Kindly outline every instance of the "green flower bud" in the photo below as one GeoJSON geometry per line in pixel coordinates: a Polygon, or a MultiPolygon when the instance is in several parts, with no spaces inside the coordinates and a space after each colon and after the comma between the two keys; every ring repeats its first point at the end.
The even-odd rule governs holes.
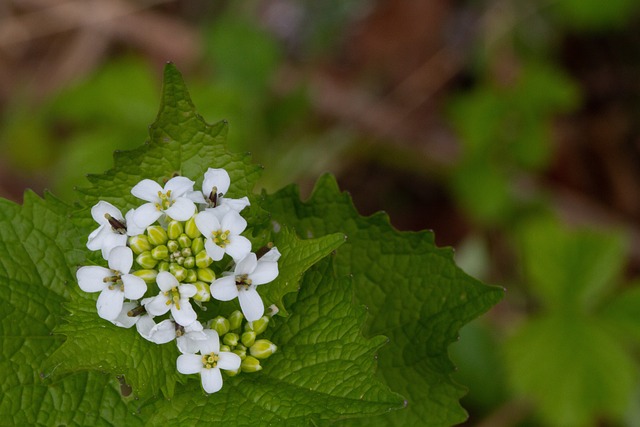
{"type": "Polygon", "coordinates": [[[184,233],[180,235],[177,240],[180,247],[183,248],[190,248],[192,242],[190,238],[185,234],[184,233]]]}
{"type": "Polygon", "coordinates": [[[197,254],[203,251],[204,251],[204,240],[202,236],[198,236],[198,237],[192,239],[191,249],[192,253],[193,254],[197,254]]]}
{"type": "Polygon", "coordinates": [[[206,251],[203,250],[196,254],[195,259],[196,265],[200,268],[205,268],[209,266],[214,261],[207,255],[206,251]]]}
{"type": "Polygon", "coordinates": [[[220,337],[221,336],[225,335],[230,329],[230,325],[229,320],[222,316],[218,316],[213,319],[212,320],[210,328],[216,330],[220,337]]]}
{"type": "Polygon", "coordinates": [[[157,269],[159,272],[163,272],[169,271],[170,267],[170,263],[167,261],[162,261],[158,264],[157,269]]]}
{"type": "Polygon", "coordinates": [[[191,256],[190,256],[184,259],[184,261],[183,266],[188,269],[190,269],[194,267],[195,265],[195,258],[191,256]]]}
{"type": "MultiPolygon", "coordinates": [[[[193,297],[194,300],[204,302],[209,301],[211,297],[209,287],[210,289],[210,285],[201,281],[197,281],[193,284],[196,286],[197,292],[193,297]]],[[[189,270],[188,274],[189,273],[194,270],[189,270]]]]}
{"type": "Polygon", "coordinates": [[[254,343],[256,339],[256,333],[253,331],[247,331],[242,334],[241,339],[242,344],[247,347],[251,347],[254,343]]]}
{"type": "Polygon", "coordinates": [[[234,347],[238,344],[239,338],[238,334],[230,332],[226,334],[225,334],[223,338],[223,343],[230,346],[230,347],[234,347]]]}
{"type": "Polygon", "coordinates": [[[142,270],[138,270],[133,272],[134,275],[139,277],[143,279],[146,283],[154,283],[158,272],[157,270],[149,269],[144,269],[142,270]]]}
{"type": "Polygon", "coordinates": [[[246,356],[245,359],[242,360],[241,364],[241,368],[240,368],[242,372],[248,372],[246,373],[261,371],[262,367],[259,360],[254,357],[250,356],[246,356]]]}
{"type": "Polygon", "coordinates": [[[255,341],[255,342],[249,349],[250,354],[255,357],[259,359],[263,359],[267,358],[277,351],[277,346],[270,341],[265,339],[260,339],[255,341]]]}
{"type": "Polygon", "coordinates": [[[201,234],[196,225],[195,220],[195,215],[189,219],[185,222],[184,231],[184,232],[189,238],[194,239],[200,236],[201,236],[201,234]]]}
{"type": "Polygon", "coordinates": [[[156,259],[157,260],[164,260],[168,259],[169,254],[167,246],[163,245],[159,245],[154,248],[151,252],[152,257],[156,259]]]}
{"type": "Polygon", "coordinates": [[[174,275],[176,279],[180,282],[182,282],[186,279],[187,275],[187,270],[183,267],[175,263],[171,263],[169,268],[169,272],[174,275]]]}
{"type": "Polygon", "coordinates": [[[179,250],[179,246],[177,241],[175,240],[169,240],[167,243],[168,252],[173,253],[179,250]]]}
{"type": "Polygon", "coordinates": [[[198,280],[206,282],[211,283],[215,280],[216,276],[212,269],[208,268],[200,268],[197,270],[197,274],[198,280]]]}
{"type": "Polygon", "coordinates": [[[267,328],[269,322],[269,318],[268,316],[264,316],[259,319],[255,321],[251,322],[248,322],[245,327],[246,332],[247,331],[254,331],[256,335],[259,335],[264,332],[267,328]]]}
{"type": "Polygon", "coordinates": [[[188,257],[192,256],[192,252],[191,248],[185,248],[180,251],[180,252],[183,257],[188,257]]]}
{"type": "Polygon", "coordinates": [[[247,351],[247,347],[240,343],[238,343],[235,347],[235,349],[247,351]]]}
{"type": "Polygon", "coordinates": [[[182,222],[177,221],[175,220],[171,220],[167,226],[167,234],[168,238],[174,240],[178,238],[183,232],[183,227],[182,222]]]}
{"type": "Polygon", "coordinates": [[[220,345],[220,352],[224,351],[229,352],[231,351],[231,348],[229,346],[225,345],[220,345]]]}
{"type": "Polygon", "coordinates": [[[187,270],[187,276],[185,280],[185,282],[190,283],[195,283],[197,280],[197,274],[195,270],[189,270],[191,269],[187,270]]]}
{"type": "Polygon", "coordinates": [[[136,261],[139,265],[145,269],[153,269],[159,261],[153,257],[151,252],[150,251],[146,251],[144,252],[143,252],[137,256],[136,261]]]}
{"type": "Polygon", "coordinates": [[[185,260],[185,257],[181,256],[178,256],[175,260],[175,262],[179,265],[183,265],[185,260]]]}
{"type": "Polygon", "coordinates": [[[247,354],[246,353],[246,349],[237,349],[237,348],[231,351],[236,354],[242,359],[246,358],[247,354]]]}
{"type": "Polygon", "coordinates": [[[236,369],[238,370],[223,370],[228,376],[232,377],[236,375],[241,372],[241,369],[236,369]]]}
{"type": "Polygon", "coordinates": [[[143,234],[129,237],[128,242],[129,246],[137,256],[143,252],[151,250],[152,247],[148,240],[147,236],[143,234]]]}
{"type": "Polygon", "coordinates": [[[147,227],[146,231],[148,236],[148,240],[150,244],[154,246],[163,245],[167,242],[168,238],[166,231],[162,227],[158,225],[153,225],[148,227],[147,227]]]}
{"type": "Polygon", "coordinates": [[[231,330],[235,330],[240,328],[241,327],[244,316],[242,312],[238,310],[236,310],[229,316],[230,328],[231,330]]]}

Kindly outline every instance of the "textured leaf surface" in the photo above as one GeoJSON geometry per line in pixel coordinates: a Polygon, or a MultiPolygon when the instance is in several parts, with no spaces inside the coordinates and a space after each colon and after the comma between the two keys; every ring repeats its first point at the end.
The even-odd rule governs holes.
{"type": "Polygon", "coordinates": [[[0,370],[3,378],[0,389],[0,424],[9,420],[16,425],[53,425],[64,424],[87,425],[116,425],[124,420],[130,425],[137,425],[137,419],[129,414],[121,397],[111,379],[100,374],[86,373],[64,377],[55,382],[45,382],[42,377],[41,363],[62,343],[62,337],[52,334],[52,330],[65,314],[62,304],[69,296],[69,287],[74,280],[70,265],[74,265],[80,253],[74,249],[77,239],[77,232],[64,213],[67,207],[50,197],[43,201],[32,193],[26,193],[22,207],[6,201],[0,201],[0,284],[5,300],[0,306],[0,370]]]}
{"type": "Polygon", "coordinates": [[[225,379],[225,385],[221,391],[207,398],[203,396],[196,378],[177,393],[170,402],[161,401],[142,407],[142,415],[150,415],[150,425],[166,422],[177,422],[187,425],[208,425],[212,422],[234,420],[233,425],[243,426],[264,425],[306,425],[310,420],[335,419],[378,414],[402,407],[404,400],[372,377],[375,370],[374,353],[387,339],[379,335],[368,340],[361,335],[361,327],[365,314],[364,307],[354,307],[352,303],[352,287],[349,278],[336,279],[330,262],[324,261],[305,274],[298,298],[291,310],[291,317],[280,319],[271,340],[279,344],[279,350],[264,363],[265,369],[257,373],[225,379]]]}
{"type": "Polygon", "coordinates": [[[347,235],[347,243],[338,249],[335,264],[338,274],[352,274],[355,300],[366,306],[370,313],[366,330],[369,335],[385,334],[391,342],[379,351],[379,375],[393,390],[408,398],[408,408],[376,419],[377,423],[391,425],[450,425],[464,420],[466,415],[457,402],[464,392],[462,387],[453,383],[449,376],[454,369],[447,355],[448,345],[455,340],[460,327],[492,306],[502,297],[502,290],[485,286],[468,276],[454,265],[451,250],[435,247],[432,233],[399,233],[391,227],[386,216],[380,214],[365,218],[361,217],[354,208],[348,195],[340,192],[334,179],[326,175],[318,183],[309,201],[301,203],[296,188],[289,187],[273,195],[266,195],[263,206],[271,212],[273,220],[280,226],[292,227],[302,236],[319,236],[340,231],[347,235]]]}

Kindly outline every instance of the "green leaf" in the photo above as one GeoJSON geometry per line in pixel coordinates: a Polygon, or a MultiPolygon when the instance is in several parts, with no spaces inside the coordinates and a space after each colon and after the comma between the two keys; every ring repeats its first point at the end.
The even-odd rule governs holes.
{"type": "Polygon", "coordinates": [[[449,343],[455,341],[460,327],[495,304],[504,295],[501,289],[484,286],[461,271],[454,263],[451,249],[437,249],[430,232],[404,233],[393,230],[386,216],[379,214],[366,218],[361,217],[354,208],[348,195],[340,192],[334,179],[327,175],[320,179],[310,199],[306,202],[300,202],[296,187],[289,187],[264,198],[263,206],[271,212],[273,220],[283,226],[293,227],[299,235],[316,237],[340,231],[347,235],[347,242],[338,249],[335,262],[338,274],[352,274],[355,300],[369,309],[366,331],[368,335],[384,334],[390,338],[390,343],[380,350],[378,377],[382,379],[394,390],[408,398],[408,408],[377,420],[389,425],[448,425],[463,421],[467,416],[457,402],[464,392],[463,388],[452,381],[450,375],[454,368],[447,355],[449,343]]]}
{"type": "Polygon", "coordinates": [[[74,279],[70,266],[82,258],[81,252],[74,249],[78,247],[78,232],[66,216],[67,207],[51,196],[43,200],[28,191],[21,207],[5,200],[0,201],[0,283],[5,300],[0,306],[0,371],[4,375],[0,388],[0,415],[3,420],[10,420],[17,425],[49,425],[56,424],[95,425],[114,425],[125,421],[129,425],[137,425],[139,420],[131,415],[111,379],[96,373],[82,373],[61,378],[54,382],[43,382],[42,362],[62,343],[62,337],[51,332],[65,313],[62,304],[68,298],[74,279]]]}
{"type": "Polygon", "coordinates": [[[320,263],[305,274],[299,295],[289,318],[273,320],[280,322],[271,338],[279,347],[277,352],[264,362],[264,369],[258,373],[227,378],[221,391],[207,398],[202,395],[198,379],[194,378],[187,386],[178,391],[171,401],[156,401],[141,408],[142,416],[149,416],[149,425],[171,422],[189,425],[205,422],[230,422],[238,426],[271,425],[295,426],[306,425],[312,420],[331,420],[384,413],[403,406],[404,400],[372,377],[375,370],[375,352],[387,341],[382,335],[367,339],[362,336],[361,327],[365,314],[364,307],[354,307],[352,303],[352,287],[349,278],[337,279],[328,260],[320,263]]]}

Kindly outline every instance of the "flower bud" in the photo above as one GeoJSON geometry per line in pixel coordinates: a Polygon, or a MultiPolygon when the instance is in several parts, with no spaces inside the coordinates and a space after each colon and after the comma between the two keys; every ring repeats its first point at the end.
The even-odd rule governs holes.
{"type": "Polygon", "coordinates": [[[220,337],[226,334],[230,329],[230,325],[229,320],[222,316],[218,316],[213,319],[212,320],[210,328],[216,330],[216,331],[220,337]]]}
{"type": "Polygon", "coordinates": [[[255,357],[259,359],[263,359],[267,358],[277,351],[277,346],[270,341],[265,339],[260,339],[255,341],[255,342],[249,349],[250,354],[255,357]]]}
{"type": "MultiPolygon", "coordinates": [[[[209,289],[210,285],[206,283],[200,281],[196,281],[194,284],[198,292],[192,298],[197,301],[205,302],[209,301],[211,297],[209,289]]],[[[189,270],[187,274],[193,272],[193,270],[189,270]]],[[[189,282],[189,278],[188,276],[186,282],[189,282]]]]}
{"type": "Polygon", "coordinates": [[[231,377],[235,376],[242,371],[241,370],[240,368],[236,370],[223,370],[227,375],[231,377]]]}
{"type": "Polygon", "coordinates": [[[216,276],[212,269],[208,268],[200,268],[197,270],[197,274],[198,280],[206,282],[211,283],[215,280],[216,276]]]}
{"type": "Polygon", "coordinates": [[[220,350],[219,348],[220,352],[226,351],[224,352],[230,352],[231,350],[231,348],[229,346],[225,345],[220,345],[220,350]]]}
{"type": "Polygon", "coordinates": [[[231,351],[236,354],[242,359],[246,358],[247,354],[246,353],[246,349],[239,349],[237,348],[231,351]]]}
{"type": "Polygon", "coordinates": [[[204,240],[201,235],[191,240],[193,241],[192,242],[191,247],[192,254],[196,255],[197,254],[203,251],[204,251],[204,240]]]}
{"type": "Polygon", "coordinates": [[[169,272],[174,275],[174,276],[179,282],[183,282],[187,275],[187,270],[183,267],[175,263],[171,263],[169,268],[169,272]]]}
{"type": "Polygon", "coordinates": [[[177,240],[180,247],[183,248],[190,248],[192,242],[190,238],[185,234],[184,233],[180,235],[177,240]]]}
{"type": "Polygon", "coordinates": [[[191,248],[185,248],[180,251],[180,252],[183,257],[189,257],[193,255],[192,252],[191,248]]]}
{"type": "Polygon", "coordinates": [[[190,269],[194,267],[195,265],[195,258],[191,256],[185,258],[183,264],[184,267],[188,269],[190,269]]]}
{"type": "Polygon", "coordinates": [[[152,257],[156,259],[157,260],[165,260],[168,258],[169,254],[167,246],[163,245],[159,245],[152,249],[151,253],[152,257]]]}
{"type": "Polygon", "coordinates": [[[183,226],[181,222],[174,220],[173,220],[168,223],[167,228],[167,234],[168,238],[174,240],[178,238],[179,235],[183,233],[183,226]]]}
{"type": "Polygon", "coordinates": [[[195,270],[188,269],[187,271],[187,275],[185,281],[185,282],[190,283],[195,283],[197,280],[197,274],[195,270]]]}
{"type": "Polygon", "coordinates": [[[173,253],[179,250],[179,246],[177,241],[175,240],[169,240],[167,243],[168,252],[173,253]]]}
{"type": "Polygon", "coordinates": [[[195,259],[196,265],[200,268],[205,268],[209,266],[213,261],[207,254],[204,250],[196,254],[195,259]]]}
{"type": "Polygon", "coordinates": [[[150,251],[145,251],[140,254],[136,257],[136,261],[139,265],[145,269],[153,269],[156,265],[159,262],[152,255],[150,251]]]}
{"type": "Polygon", "coordinates": [[[168,238],[166,231],[162,227],[158,225],[153,225],[146,228],[148,239],[149,243],[154,246],[163,245],[167,242],[168,238]]]}
{"type": "Polygon", "coordinates": [[[158,272],[157,270],[149,269],[145,269],[141,270],[138,270],[133,272],[134,275],[139,277],[143,279],[146,283],[154,283],[156,279],[158,272]]]}
{"type": "Polygon", "coordinates": [[[241,368],[242,372],[248,372],[246,373],[261,371],[262,367],[259,360],[254,357],[250,356],[246,356],[245,359],[242,360],[241,364],[241,368]]]}
{"type": "Polygon", "coordinates": [[[170,265],[171,264],[167,261],[161,261],[157,266],[157,270],[160,272],[164,272],[169,271],[170,265]]]}
{"type": "Polygon", "coordinates": [[[231,347],[235,347],[238,344],[239,338],[238,334],[230,332],[226,334],[225,334],[223,338],[223,343],[231,347]]]}
{"type": "Polygon", "coordinates": [[[247,331],[242,334],[241,339],[242,344],[247,347],[251,347],[254,343],[256,339],[256,333],[253,331],[247,331]]]}
{"type": "Polygon", "coordinates": [[[185,222],[184,231],[184,232],[189,238],[194,239],[200,236],[201,236],[201,234],[195,223],[195,215],[189,219],[185,222]]]}
{"type": "Polygon", "coordinates": [[[182,266],[184,264],[185,258],[186,257],[181,256],[177,256],[179,257],[175,258],[175,261],[177,264],[182,266]]]}
{"type": "Polygon", "coordinates": [[[235,330],[240,328],[241,327],[244,316],[242,312],[238,310],[236,310],[229,316],[230,328],[230,330],[235,330]]]}
{"type": "Polygon", "coordinates": [[[134,254],[138,255],[143,252],[151,250],[152,247],[148,240],[147,236],[143,234],[138,235],[129,237],[128,242],[129,247],[131,248],[134,254]]]}
{"type": "Polygon", "coordinates": [[[254,331],[256,335],[259,335],[264,332],[267,328],[269,321],[269,317],[267,316],[262,316],[261,318],[257,320],[252,322],[248,322],[245,327],[245,330],[250,331],[254,331]]]}

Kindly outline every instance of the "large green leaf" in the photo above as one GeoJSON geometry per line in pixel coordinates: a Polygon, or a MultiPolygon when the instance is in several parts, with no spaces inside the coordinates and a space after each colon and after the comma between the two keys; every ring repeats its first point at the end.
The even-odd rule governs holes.
{"type": "Polygon", "coordinates": [[[379,376],[394,390],[408,398],[408,408],[377,419],[381,423],[392,425],[450,425],[464,420],[466,415],[457,402],[465,390],[451,380],[450,375],[454,368],[447,355],[447,348],[457,337],[457,332],[461,326],[488,309],[502,297],[503,290],[486,286],[462,272],[454,263],[451,250],[436,248],[431,232],[402,233],[393,229],[385,215],[379,214],[366,218],[361,217],[354,208],[348,195],[340,192],[334,179],[327,175],[318,182],[310,200],[301,202],[296,187],[288,187],[273,195],[264,195],[263,207],[270,211],[277,226],[293,227],[299,235],[316,237],[340,231],[347,236],[347,243],[338,249],[335,263],[338,274],[352,274],[355,300],[369,308],[366,333],[370,335],[384,334],[390,338],[390,343],[379,351],[379,376]]]}

